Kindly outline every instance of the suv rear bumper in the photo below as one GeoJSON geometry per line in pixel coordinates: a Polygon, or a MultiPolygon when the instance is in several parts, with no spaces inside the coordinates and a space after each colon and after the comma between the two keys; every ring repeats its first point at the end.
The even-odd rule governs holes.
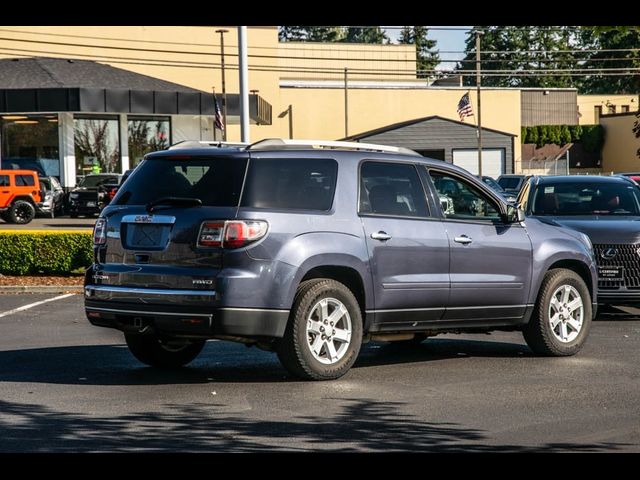
{"type": "Polygon", "coordinates": [[[93,325],[113,328],[127,332],[154,333],[197,337],[234,336],[251,338],[264,337],[281,338],[284,334],[289,315],[289,310],[226,307],[214,306],[215,291],[187,291],[95,286],[87,285],[85,289],[85,311],[88,319],[93,325]],[[210,306],[203,305],[203,300],[210,302],[210,306]],[[134,298],[140,299],[136,304],[134,298]]]}

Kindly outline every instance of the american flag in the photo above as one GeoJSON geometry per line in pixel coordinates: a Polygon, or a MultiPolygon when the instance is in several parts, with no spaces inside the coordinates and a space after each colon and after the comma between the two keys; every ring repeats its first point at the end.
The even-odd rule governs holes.
{"type": "Polygon", "coordinates": [[[215,114],[214,123],[214,127],[220,130],[224,130],[225,127],[220,107],[215,94],[214,92],[214,104],[215,114]]]}
{"type": "Polygon", "coordinates": [[[463,95],[458,104],[457,109],[457,113],[459,114],[461,122],[465,120],[463,119],[468,116],[473,116],[473,112],[471,103],[470,101],[469,94],[468,92],[463,95]]]}

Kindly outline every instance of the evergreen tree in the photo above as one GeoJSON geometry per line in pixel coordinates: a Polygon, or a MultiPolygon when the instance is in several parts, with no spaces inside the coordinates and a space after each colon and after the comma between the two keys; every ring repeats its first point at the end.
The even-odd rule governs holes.
{"type": "MultiPolygon", "coordinates": [[[[467,36],[464,59],[460,63],[457,70],[461,73],[476,70],[476,37],[475,30],[482,30],[481,43],[481,71],[486,73],[482,78],[482,84],[488,86],[511,87],[569,87],[574,85],[574,80],[567,72],[579,63],[569,51],[578,44],[578,38],[571,27],[558,27],[540,26],[536,27],[492,26],[476,26],[467,36]],[[542,72],[538,75],[529,74],[528,70],[556,70],[565,69],[567,73],[542,72]],[[514,75],[491,75],[491,71],[499,70],[513,71],[514,75]]],[[[475,76],[472,72],[465,77],[465,85],[475,85],[475,76]]]]}
{"type": "Polygon", "coordinates": [[[417,77],[422,78],[429,76],[427,73],[420,73],[421,70],[434,70],[440,61],[439,54],[435,48],[438,41],[428,38],[428,29],[424,26],[406,26],[401,30],[398,42],[401,44],[414,44],[416,47],[416,68],[419,72],[417,77]]]}
{"type": "MultiPolygon", "coordinates": [[[[600,27],[582,27],[581,41],[585,48],[601,50],[588,55],[583,68],[598,70],[602,68],[640,68],[640,59],[637,51],[626,51],[618,49],[636,49],[640,47],[640,27],[634,26],[622,26],[600,27]],[[608,50],[620,50],[618,51],[606,51],[608,50]]],[[[640,75],[600,75],[594,74],[586,77],[581,88],[581,93],[596,94],[601,93],[614,94],[623,94],[636,93],[640,91],[640,75]]]]}
{"type": "Polygon", "coordinates": [[[344,37],[340,40],[341,42],[356,43],[381,44],[389,40],[389,39],[385,32],[378,26],[374,26],[372,27],[347,27],[344,37]]]}
{"type": "Polygon", "coordinates": [[[283,42],[288,41],[305,41],[307,33],[306,30],[307,27],[301,26],[280,26],[278,33],[279,41],[283,42]]]}

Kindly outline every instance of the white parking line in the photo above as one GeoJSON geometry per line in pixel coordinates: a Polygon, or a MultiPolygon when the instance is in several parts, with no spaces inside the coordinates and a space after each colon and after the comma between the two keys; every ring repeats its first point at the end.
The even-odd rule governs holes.
{"type": "Polygon", "coordinates": [[[0,313],[0,318],[22,311],[26,310],[45,303],[63,299],[77,294],[71,293],[68,294],[65,294],[41,301],[36,302],[29,304],[7,311],[0,313]]]}

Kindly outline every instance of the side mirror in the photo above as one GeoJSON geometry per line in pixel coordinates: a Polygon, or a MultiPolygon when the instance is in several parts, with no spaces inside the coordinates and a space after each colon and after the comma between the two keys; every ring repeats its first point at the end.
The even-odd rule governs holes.
{"type": "Polygon", "coordinates": [[[513,205],[507,205],[506,223],[519,223],[525,221],[525,214],[523,209],[517,206],[513,205]]]}

